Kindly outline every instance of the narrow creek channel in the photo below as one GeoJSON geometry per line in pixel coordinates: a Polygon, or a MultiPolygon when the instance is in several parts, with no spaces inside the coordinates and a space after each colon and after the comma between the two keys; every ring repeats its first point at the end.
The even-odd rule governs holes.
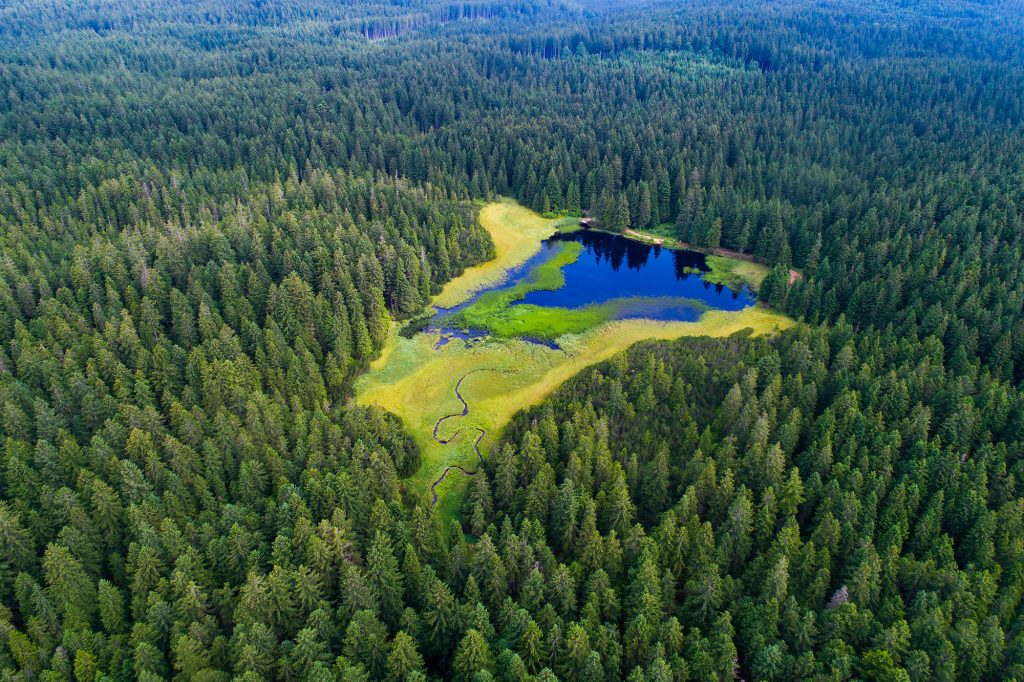
{"type": "MultiPolygon", "coordinates": [[[[583,248],[578,259],[561,267],[564,282],[556,288],[534,289],[510,305],[530,305],[555,309],[575,310],[584,307],[618,302],[614,319],[643,318],[656,320],[694,322],[708,309],[737,311],[757,303],[753,294],[746,285],[737,291],[706,281],[703,276],[710,271],[704,254],[692,251],[665,249],[603,232],[582,230],[557,234],[543,241],[539,251],[521,264],[509,270],[500,282],[477,290],[466,301],[449,308],[436,307],[433,315],[410,326],[408,334],[427,332],[439,334],[433,349],[437,350],[458,339],[469,345],[490,335],[486,330],[466,329],[451,326],[450,317],[475,303],[486,293],[514,287],[541,265],[556,255],[564,242],[578,242],[583,248]]],[[[461,411],[443,416],[437,420],[433,429],[433,440],[442,445],[449,445],[465,431],[477,431],[473,446],[479,465],[470,469],[457,464],[447,466],[431,487],[433,505],[438,503],[437,488],[453,469],[474,477],[485,463],[479,446],[487,431],[477,426],[463,426],[444,439],[438,433],[444,421],[469,415],[469,405],[460,392],[464,380],[477,372],[509,372],[498,368],[478,368],[462,376],[455,385],[455,395],[462,406],[461,411]]],[[[520,340],[543,345],[554,350],[561,350],[555,341],[519,336],[520,340]]]]}
{"type": "Polygon", "coordinates": [[[433,431],[433,439],[441,445],[447,445],[457,438],[463,431],[474,430],[479,433],[473,443],[474,450],[479,462],[479,467],[474,469],[467,469],[459,465],[450,465],[446,467],[439,478],[431,485],[432,505],[436,505],[438,501],[436,487],[441,484],[453,469],[457,470],[468,476],[475,476],[484,462],[479,446],[482,439],[486,434],[486,430],[476,426],[459,428],[447,438],[443,438],[438,435],[438,431],[444,421],[458,417],[466,417],[469,413],[469,406],[460,391],[462,382],[471,375],[481,372],[505,372],[510,371],[496,368],[479,368],[469,372],[461,377],[455,387],[455,396],[462,405],[462,411],[440,417],[435,424],[433,431]]]}

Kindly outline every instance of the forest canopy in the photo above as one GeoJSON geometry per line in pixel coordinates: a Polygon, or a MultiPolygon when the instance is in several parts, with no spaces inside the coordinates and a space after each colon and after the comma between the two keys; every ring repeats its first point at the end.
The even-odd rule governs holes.
{"type": "Polygon", "coordinates": [[[540,0],[102,2],[14,0],[0,7],[0,672],[3,680],[674,680],[703,679],[1024,680],[1024,17],[1018,4],[933,0],[924,3],[540,0]],[[495,254],[491,237],[476,220],[480,201],[506,195],[546,215],[590,216],[601,230],[660,233],[701,249],[728,249],[772,267],[763,298],[802,323],[776,337],[646,343],[584,372],[509,425],[450,526],[402,484],[421,456],[396,416],[350,403],[353,382],[384,347],[393,321],[417,317],[446,282],[495,254]]]}

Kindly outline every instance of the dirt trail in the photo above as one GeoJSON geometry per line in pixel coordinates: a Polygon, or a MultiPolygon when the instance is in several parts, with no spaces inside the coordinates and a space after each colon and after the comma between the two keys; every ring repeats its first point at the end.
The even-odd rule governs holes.
{"type": "Polygon", "coordinates": [[[631,229],[626,229],[625,233],[647,242],[652,243],[656,245],[663,245],[664,239],[662,238],[649,236],[649,235],[642,234],[631,229]]]}

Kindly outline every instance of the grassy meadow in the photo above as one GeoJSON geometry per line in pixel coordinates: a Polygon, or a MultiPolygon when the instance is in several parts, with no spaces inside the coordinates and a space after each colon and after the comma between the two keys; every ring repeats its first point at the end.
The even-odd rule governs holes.
{"type": "Polygon", "coordinates": [[[558,221],[547,219],[511,200],[504,199],[484,205],[479,214],[480,223],[490,233],[495,246],[495,259],[466,269],[462,275],[450,281],[434,299],[433,304],[439,307],[450,308],[466,301],[477,291],[497,285],[503,281],[508,271],[526,261],[540,249],[540,242],[556,232],[558,221]]]}
{"type": "MultiPolygon", "coordinates": [[[[407,487],[429,500],[431,485],[450,464],[472,469],[478,465],[474,449],[476,426],[486,431],[479,447],[486,458],[503,427],[516,411],[537,403],[579,371],[646,339],[671,339],[689,335],[726,336],[747,329],[756,334],[770,334],[794,324],[787,316],[755,306],[736,312],[708,310],[695,322],[661,322],[643,319],[608,321],[615,310],[568,310],[508,304],[536,288],[556,288],[563,282],[561,268],[578,257],[579,247],[571,243],[539,267],[518,288],[486,294],[466,310],[476,321],[496,332],[491,336],[466,342],[456,339],[436,349],[437,333],[417,333],[410,338],[399,335],[395,324],[385,350],[356,385],[356,402],[380,406],[401,417],[422,450],[420,469],[404,482],[407,487]],[[437,435],[451,443],[443,445],[434,440],[433,429],[439,418],[462,410],[454,389],[459,380],[471,372],[460,388],[470,413],[444,421],[437,435]],[[557,338],[559,350],[512,336],[530,327],[536,337],[557,338]],[[566,318],[567,311],[593,319],[566,318]]],[[[494,261],[470,269],[446,286],[434,304],[446,307],[463,302],[477,290],[502,282],[507,270],[520,264],[539,250],[541,240],[556,231],[558,221],[547,220],[510,201],[487,204],[481,211],[481,222],[490,232],[497,248],[494,261]]],[[[467,477],[453,471],[437,489],[440,511],[445,518],[457,515],[467,477]]]]}
{"type": "Polygon", "coordinates": [[[769,269],[766,265],[748,260],[712,255],[706,255],[706,262],[711,271],[703,276],[706,281],[717,284],[721,284],[732,289],[739,289],[744,285],[748,285],[757,290],[769,269]]]}

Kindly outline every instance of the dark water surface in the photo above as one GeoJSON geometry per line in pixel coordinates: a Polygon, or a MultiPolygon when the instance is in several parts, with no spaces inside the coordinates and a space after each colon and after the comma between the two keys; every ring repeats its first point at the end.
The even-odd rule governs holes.
{"type": "Polygon", "coordinates": [[[602,232],[582,230],[576,232],[556,235],[543,242],[542,252],[554,249],[559,243],[575,241],[584,247],[577,261],[564,267],[565,286],[557,290],[529,292],[520,303],[551,307],[574,308],[618,299],[641,297],[652,299],[648,305],[625,306],[620,317],[645,317],[654,319],[691,321],[700,316],[701,310],[678,302],[665,302],[666,297],[691,299],[713,309],[736,311],[754,304],[756,300],[746,287],[738,291],[704,281],[703,274],[709,271],[704,255],[699,252],[669,249],[602,232]]]}

